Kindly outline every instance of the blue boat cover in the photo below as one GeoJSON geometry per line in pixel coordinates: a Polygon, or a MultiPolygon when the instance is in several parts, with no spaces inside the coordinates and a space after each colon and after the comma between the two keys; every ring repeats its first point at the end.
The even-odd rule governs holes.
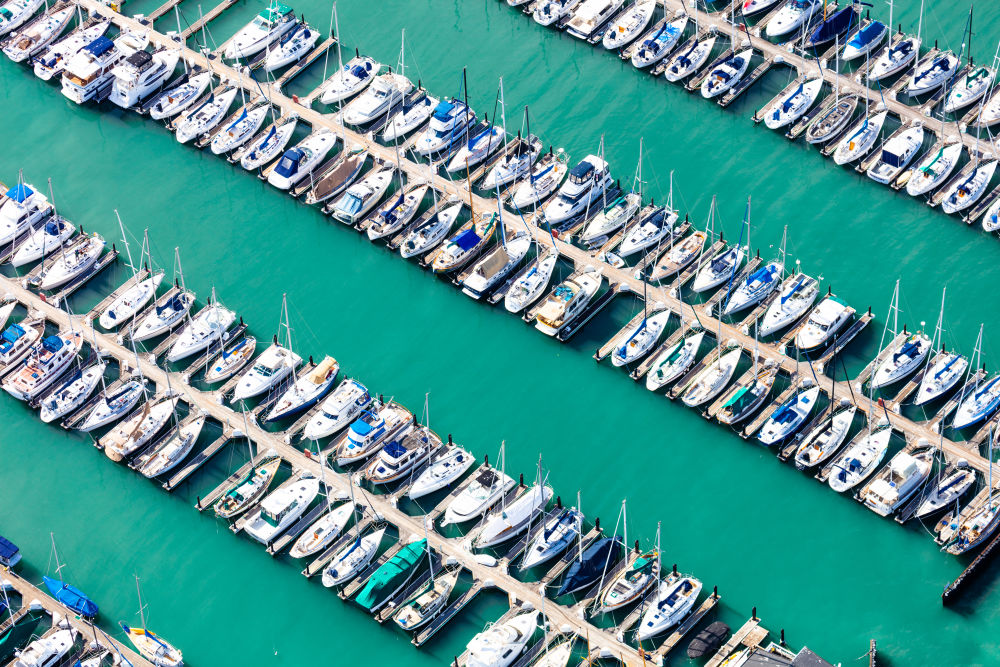
{"type": "Polygon", "coordinates": [[[299,164],[303,156],[302,151],[298,148],[292,148],[285,152],[275,170],[280,176],[288,177],[297,172],[299,164]]]}
{"type": "Polygon", "coordinates": [[[383,447],[384,452],[389,456],[394,458],[398,458],[405,454],[407,450],[400,441],[394,440],[383,447]]]}
{"type": "Polygon", "coordinates": [[[7,191],[6,196],[18,203],[22,203],[33,194],[33,190],[25,184],[18,184],[7,191]]]}
{"type": "Polygon", "coordinates": [[[95,57],[102,55],[114,47],[114,42],[106,36],[99,36],[84,48],[95,57]]]}
{"type": "Polygon", "coordinates": [[[587,587],[598,581],[604,571],[606,563],[610,568],[620,557],[621,537],[616,536],[598,539],[583,552],[582,556],[575,559],[568,569],[562,585],[557,593],[557,597],[575,592],[587,587]]]}
{"type": "Polygon", "coordinates": [[[180,294],[173,296],[166,304],[156,307],[156,314],[159,316],[167,310],[179,311],[184,309],[184,305],[180,294]]]}
{"type": "Polygon", "coordinates": [[[368,411],[364,411],[361,417],[355,421],[350,426],[350,430],[360,436],[364,436],[370,433],[374,428],[369,422],[369,420],[374,421],[377,416],[368,411]]]}
{"type": "Polygon", "coordinates": [[[43,576],[44,583],[50,594],[66,607],[86,618],[94,618],[98,612],[98,606],[83,593],[74,587],[62,581],[43,576]]]}
{"type": "Polygon", "coordinates": [[[60,220],[56,221],[51,221],[46,223],[45,228],[45,233],[51,236],[58,236],[61,230],[65,227],[64,223],[60,220]]]}
{"type": "Polygon", "coordinates": [[[451,112],[455,109],[456,105],[452,102],[442,100],[435,109],[433,115],[436,120],[443,121],[448,121],[451,117],[451,112]]]}
{"type": "Polygon", "coordinates": [[[13,324],[3,332],[3,339],[11,343],[15,342],[22,337],[25,333],[24,329],[18,324],[13,324]]]}
{"type": "Polygon", "coordinates": [[[43,342],[43,348],[51,352],[55,352],[62,348],[64,341],[58,336],[55,335],[44,338],[43,342]]]}
{"type": "Polygon", "coordinates": [[[0,536],[0,561],[10,561],[16,556],[20,549],[14,544],[2,536],[0,536]]]}
{"type": "Polygon", "coordinates": [[[886,28],[884,24],[878,21],[873,21],[862,29],[850,40],[849,45],[857,48],[865,46],[879,37],[886,28]]]}
{"type": "Polygon", "coordinates": [[[853,6],[850,6],[836,12],[835,14],[819,25],[813,33],[809,40],[811,44],[821,44],[831,40],[843,33],[847,31],[854,22],[855,14],[853,6]]]}
{"type": "Polygon", "coordinates": [[[473,226],[472,228],[459,232],[453,243],[466,252],[472,248],[481,240],[473,226]]]}
{"type": "Polygon", "coordinates": [[[575,166],[574,166],[570,173],[571,176],[577,179],[583,179],[594,170],[594,165],[587,161],[582,161],[575,166]]]}

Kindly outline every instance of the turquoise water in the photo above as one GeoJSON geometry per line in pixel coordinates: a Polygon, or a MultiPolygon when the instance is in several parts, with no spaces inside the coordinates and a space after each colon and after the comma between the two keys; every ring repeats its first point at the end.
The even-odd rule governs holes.
{"type": "MultiPolygon", "coordinates": [[[[865,652],[871,636],[894,664],[985,664],[998,660],[995,642],[979,640],[997,631],[997,583],[990,576],[955,609],[941,609],[939,593],[964,564],[940,553],[922,529],[887,522],[776,461],[772,455],[631,382],[609,364],[595,365],[589,357],[641,304],[624,297],[567,345],[559,345],[501,311],[474,303],[434,277],[207,153],[180,146],[160,124],[112,109],[78,108],[22,67],[3,62],[0,113],[5,122],[2,180],[10,184],[19,168],[39,188],[51,177],[60,213],[116,240],[115,207],[133,234],[149,229],[156,261],[171,271],[173,247],[180,246],[187,283],[204,299],[213,288],[262,338],[276,331],[282,293],[287,293],[297,349],[315,356],[334,354],[347,372],[417,412],[429,391],[432,427],[483,455],[508,444],[508,470],[532,474],[539,452],[558,492],[568,499],[581,489],[584,512],[612,525],[622,497],[628,497],[630,534],[649,542],[662,520],[664,557],[723,593],[722,619],[737,627],[755,604],[767,627],[846,665],[865,652]]],[[[700,225],[716,192],[727,237],[737,235],[746,195],[753,195],[752,244],[773,255],[787,224],[790,255],[859,309],[872,305],[879,319],[849,348],[848,367],[857,372],[876,350],[894,280],[902,279],[902,320],[934,326],[943,284],[948,286],[946,342],[970,352],[980,322],[987,321],[985,361],[996,369],[991,300],[981,296],[997,265],[997,240],[819,157],[815,151],[750,123],[750,115],[788,82],[787,71],[777,70],[726,111],[634,71],[606,53],[541,28],[500,2],[388,1],[378,4],[347,1],[337,4],[344,43],[392,65],[406,27],[407,72],[437,94],[458,94],[462,66],[468,67],[470,102],[491,113],[498,78],[503,75],[510,127],[523,104],[530,104],[532,130],[576,159],[596,150],[601,134],[616,176],[630,183],[641,136],[645,145],[645,192],[662,200],[674,169],[675,202],[700,225]]],[[[339,657],[431,665],[452,659],[471,635],[505,608],[502,596],[483,597],[422,651],[299,574],[299,563],[269,559],[260,548],[191,506],[241,460],[225,453],[172,496],[101,455],[84,436],[44,426],[19,402],[1,400],[0,532],[21,544],[32,579],[47,569],[50,530],[56,537],[65,575],[100,601],[104,628],[135,619],[134,572],[142,578],[150,625],[183,649],[191,665],[336,663],[339,657]]],[[[958,50],[966,8],[934,6],[924,22],[925,33],[958,50]]],[[[989,62],[1000,6],[977,6],[976,55],[989,62]]],[[[258,6],[243,0],[209,26],[218,44],[250,18],[258,6]]],[[[121,266],[101,276],[71,304],[84,311],[126,277],[121,266]]],[[[325,29],[330,7],[310,2],[296,8],[325,29]]],[[[915,27],[918,2],[897,3],[898,20],[915,27]]],[[[322,71],[306,73],[289,91],[306,92],[322,78],[322,71]]],[[[149,12],[158,2],[140,0],[127,9],[149,12]]],[[[193,22],[198,4],[187,1],[180,10],[193,22]]]]}

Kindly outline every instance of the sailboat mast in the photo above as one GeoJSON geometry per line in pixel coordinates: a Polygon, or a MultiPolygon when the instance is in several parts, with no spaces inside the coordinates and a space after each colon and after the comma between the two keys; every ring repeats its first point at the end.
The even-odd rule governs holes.
{"type": "Polygon", "coordinates": [[[179,281],[179,285],[182,291],[186,291],[183,274],[179,252],[179,247],[175,247],[175,255],[176,277],[179,281]]]}
{"type": "Polygon", "coordinates": [[[918,22],[917,41],[916,48],[919,49],[920,43],[921,41],[922,25],[924,9],[924,0],[921,0],[921,3],[919,13],[918,22]]]}
{"type": "Polygon", "coordinates": [[[139,610],[141,621],[142,627],[145,631],[146,623],[144,613],[144,608],[141,597],[141,590],[138,576],[135,574],[135,578],[137,590],[137,594],[139,605],[139,610]]]}
{"type": "MultiPolygon", "coordinates": [[[[338,63],[338,72],[343,72],[343,65],[341,43],[339,25],[339,20],[337,12],[337,4],[335,0],[332,11],[333,15],[334,27],[336,39],[338,63]]],[[[343,127],[343,101],[340,101],[338,108],[338,123],[343,127]]]]}
{"type": "MultiPolygon", "coordinates": [[[[138,275],[138,270],[133,262],[130,250],[130,245],[127,239],[122,221],[120,217],[118,209],[114,209],[114,211],[122,236],[123,241],[126,251],[129,266],[132,270],[134,275],[138,275]]],[[[49,181],[51,186],[51,178],[49,181]]]]}
{"type": "Polygon", "coordinates": [[[582,528],[583,518],[581,496],[581,491],[578,489],[577,498],[578,522],[578,557],[582,562],[583,536],[582,528]]]}

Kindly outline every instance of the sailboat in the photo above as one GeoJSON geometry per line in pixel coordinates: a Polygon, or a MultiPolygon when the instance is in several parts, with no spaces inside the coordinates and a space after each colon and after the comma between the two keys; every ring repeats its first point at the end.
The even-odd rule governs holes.
{"type": "Polygon", "coordinates": [[[126,636],[143,658],[160,667],[180,667],[183,663],[183,653],[161,637],[147,629],[139,584],[139,579],[136,575],[136,583],[139,602],[139,610],[142,626],[138,628],[129,626],[122,622],[118,622],[126,636]]]}
{"type": "Polygon", "coordinates": [[[509,667],[525,649],[528,642],[534,634],[537,625],[538,611],[528,611],[517,615],[503,623],[493,625],[473,637],[467,645],[467,667],[509,667]]]}
{"type": "Polygon", "coordinates": [[[578,538],[581,532],[583,517],[582,513],[576,508],[568,508],[560,511],[546,522],[528,547],[520,565],[520,570],[524,571],[542,564],[554,558],[570,547],[573,541],[578,538]]]}
{"type": "Polygon", "coordinates": [[[833,413],[829,418],[825,419],[807,433],[796,451],[795,458],[795,466],[801,470],[822,464],[830,458],[842,445],[850,429],[857,410],[856,406],[851,405],[843,409],[833,413]]]}
{"type": "Polygon", "coordinates": [[[99,439],[98,444],[108,458],[114,461],[120,461],[142,448],[165,426],[173,414],[178,400],[177,396],[161,395],[151,399],[138,411],[99,439]]]}
{"type": "Polygon", "coordinates": [[[870,115],[866,114],[857,124],[852,127],[838,144],[833,156],[834,162],[839,165],[848,164],[865,156],[872,148],[879,137],[888,115],[888,111],[883,111],[870,115]]]}
{"type": "MultiPolygon", "coordinates": [[[[557,263],[559,255],[555,248],[543,254],[539,254],[524,273],[510,286],[504,297],[504,305],[506,310],[511,313],[518,313],[536,301],[542,294],[548,286],[557,263]]],[[[541,246],[536,240],[536,248],[541,246]]]]}
{"type": "Polygon", "coordinates": [[[501,471],[491,467],[483,467],[449,504],[446,509],[444,517],[441,522],[442,526],[461,523],[471,520],[484,514],[510,490],[516,485],[516,481],[510,477],[502,470],[504,458],[504,447],[501,445],[501,471]]]}
{"type": "Polygon", "coordinates": [[[779,129],[795,123],[799,119],[811,108],[818,98],[824,82],[822,78],[818,77],[804,81],[789,93],[777,100],[773,104],[764,114],[764,124],[771,129],[779,129]]]}
{"type": "Polygon", "coordinates": [[[443,611],[456,585],[461,568],[456,568],[436,576],[432,575],[431,579],[400,605],[393,617],[394,622],[404,630],[413,632],[423,627],[443,611]]]}
{"type": "Polygon", "coordinates": [[[604,592],[600,599],[600,611],[605,612],[613,611],[634,603],[641,599],[649,589],[653,587],[659,579],[660,567],[660,553],[655,550],[643,554],[635,559],[632,563],[604,592]]]}
{"type": "Polygon", "coordinates": [[[832,463],[828,484],[834,491],[842,492],[852,489],[870,476],[885,457],[892,432],[891,424],[873,431],[869,423],[869,429],[859,434],[832,463]]]}
{"type": "Polygon", "coordinates": [[[282,461],[280,457],[273,455],[260,460],[247,474],[232,485],[214,505],[214,511],[219,518],[231,519],[245,512],[266,493],[274,479],[282,461]]]}
{"type": "MultiPolygon", "coordinates": [[[[744,260],[746,251],[749,247],[749,238],[745,247],[739,241],[731,247],[724,250],[702,266],[696,275],[692,287],[693,292],[703,292],[716,287],[732,279],[737,273],[744,260]]],[[[709,217],[709,226],[713,226],[716,197],[713,196],[709,217]]],[[[748,200],[745,218],[745,230],[749,231],[749,212],[750,204],[748,200]]]]}
{"type": "Polygon", "coordinates": [[[342,532],[356,511],[356,503],[349,501],[339,505],[335,508],[329,506],[327,512],[309,526],[295,542],[289,552],[289,556],[293,558],[305,558],[318,553],[327,548],[342,532]]]}
{"type": "Polygon", "coordinates": [[[363,609],[370,610],[378,603],[392,596],[406,585],[416,572],[421,559],[428,547],[428,542],[425,537],[414,542],[408,543],[373,573],[355,600],[363,609]]]}
{"type": "MultiPolygon", "coordinates": [[[[84,618],[89,620],[96,617],[99,610],[97,604],[77,588],[59,579],[43,576],[43,582],[50,595],[66,608],[84,618]]],[[[56,563],[55,574],[59,577],[59,571],[65,566],[60,564],[54,540],[54,535],[50,535],[52,543],[52,548],[56,563]]]]}
{"type": "Polygon", "coordinates": [[[453,444],[443,452],[431,459],[428,466],[420,473],[409,487],[407,494],[410,499],[414,500],[449,486],[459,478],[472,466],[475,461],[474,457],[466,450],[453,444]]]}
{"type": "Polygon", "coordinates": [[[945,191],[944,198],[941,203],[942,211],[947,214],[958,213],[971,207],[982,198],[985,194],[998,166],[998,160],[994,159],[977,160],[972,170],[966,177],[955,183],[945,191]]]}
{"type": "Polygon", "coordinates": [[[914,515],[915,518],[922,519],[933,515],[954,505],[972,486],[976,481],[976,472],[963,461],[959,461],[950,473],[946,470],[935,483],[932,483],[930,491],[925,494],[914,515]]]}
{"type": "MultiPolygon", "coordinates": [[[[930,348],[941,347],[929,364],[921,379],[914,402],[915,405],[923,405],[944,395],[957,385],[968,369],[970,363],[961,355],[954,352],[947,352],[944,348],[942,337],[943,314],[945,290],[942,292],[942,305],[933,339],[930,348]]],[[[982,327],[977,341],[976,350],[981,344],[982,327]]]]}
{"type": "Polygon", "coordinates": [[[265,422],[272,422],[284,419],[307,409],[319,401],[331,388],[339,371],[339,363],[332,357],[327,355],[306,375],[295,380],[272,407],[265,418],[265,422]]]}
{"type": "Polygon", "coordinates": [[[158,443],[152,451],[143,454],[138,457],[136,463],[136,470],[144,476],[151,479],[175,469],[188,455],[192,451],[205,422],[205,416],[201,415],[189,422],[178,425],[166,436],[162,443],[158,443]]]}
{"type": "MultiPolygon", "coordinates": [[[[651,313],[645,312],[642,319],[629,329],[623,339],[622,344],[616,347],[612,355],[612,362],[614,366],[619,367],[633,363],[643,358],[653,347],[659,339],[673,312],[667,309],[651,313]]],[[[644,311],[647,307],[644,300],[644,311]]]]}
{"type": "MultiPolygon", "coordinates": [[[[904,37],[894,45],[890,44],[883,49],[867,72],[867,79],[869,83],[882,81],[908,68],[917,58],[922,43],[921,38],[924,0],[921,0],[917,34],[912,37],[904,37]]],[[[890,13],[888,23],[890,27],[894,25],[892,15],[894,4],[891,0],[889,1],[890,13]]]]}
{"type": "Polygon", "coordinates": [[[283,294],[281,316],[279,324],[279,334],[284,333],[285,344],[279,343],[279,336],[275,336],[274,341],[254,362],[252,366],[241,375],[233,392],[232,402],[253,398],[277,386],[290,375],[302,362],[301,357],[292,351],[291,330],[289,323],[287,304],[287,295],[283,294]]]}
{"type": "Polygon", "coordinates": [[[635,638],[641,642],[660,634],[681,622],[692,610],[702,589],[702,582],[693,577],[673,573],[661,582],[642,618],[635,638]]]}
{"type": "Polygon", "coordinates": [[[638,0],[612,21],[605,31],[602,40],[602,45],[605,49],[612,50],[623,48],[636,39],[641,32],[646,29],[653,17],[657,4],[656,0],[638,0]]]}
{"type": "Polygon", "coordinates": [[[342,584],[352,579],[365,567],[369,564],[374,557],[380,544],[387,528],[383,527],[363,536],[359,536],[352,542],[341,549],[324,569],[322,576],[322,585],[328,588],[342,584]]]}
{"type": "Polygon", "coordinates": [[[212,75],[211,71],[203,71],[190,74],[188,78],[164,91],[145,104],[152,119],[157,120],[169,119],[182,113],[200,97],[211,83],[212,75]]]}
{"type": "Polygon", "coordinates": [[[815,407],[820,391],[819,386],[813,386],[798,392],[782,405],[774,411],[762,427],[758,435],[758,439],[763,445],[768,446],[782,442],[796,432],[805,422],[815,407]]]}
{"type": "Polygon", "coordinates": [[[555,597],[572,594],[589,588],[599,581],[606,569],[615,565],[621,558],[623,540],[620,536],[599,538],[593,542],[585,549],[580,549],[577,556],[568,567],[562,583],[555,597]]]}
{"type": "Polygon", "coordinates": [[[743,353],[743,348],[738,345],[726,346],[724,349],[719,341],[717,359],[698,373],[685,390],[682,396],[682,401],[690,407],[697,407],[712,400],[721,393],[732,379],[743,353]]]}
{"type": "Polygon", "coordinates": [[[646,388],[655,391],[678,379],[693,366],[705,334],[705,330],[697,330],[683,338],[675,344],[657,356],[646,376],[646,388]]]}
{"type": "Polygon", "coordinates": [[[86,368],[78,370],[72,373],[41,402],[40,418],[45,423],[49,423],[66,415],[82,405],[94,391],[100,383],[107,364],[101,359],[86,368]]]}
{"type": "Polygon", "coordinates": [[[44,258],[59,249],[76,234],[77,229],[75,225],[61,216],[53,215],[48,219],[40,222],[35,226],[31,228],[35,229],[17,248],[11,259],[12,266],[17,267],[23,266],[44,258]]]}
{"type": "Polygon", "coordinates": [[[531,520],[537,513],[542,511],[554,494],[552,488],[543,484],[536,484],[512,502],[487,516],[482,529],[474,540],[474,546],[478,548],[486,548],[495,546],[509,540],[523,532],[527,529],[531,520]]]}

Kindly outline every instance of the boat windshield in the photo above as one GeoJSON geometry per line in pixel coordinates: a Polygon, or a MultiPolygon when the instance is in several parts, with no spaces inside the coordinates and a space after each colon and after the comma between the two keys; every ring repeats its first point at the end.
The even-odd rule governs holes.
{"type": "Polygon", "coordinates": [[[259,375],[266,378],[271,376],[275,371],[275,369],[260,363],[255,365],[253,369],[254,372],[259,375]]]}
{"type": "Polygon", "coordinates": [[[363,198],[354,193],[348,192],[345,196],[343,203],[338,207],[345,213],[352,214],[356,213],[361,209],[363,202],[363,198]]]}

